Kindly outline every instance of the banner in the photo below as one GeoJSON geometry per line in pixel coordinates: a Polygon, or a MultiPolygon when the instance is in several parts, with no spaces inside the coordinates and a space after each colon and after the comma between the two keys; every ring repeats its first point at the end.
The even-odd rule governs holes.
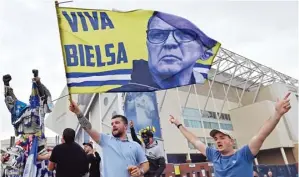
{"type": "Polygon", "coordinates": [[[56,6],[57,14],[67,82],[71,94],[79,93],[114,92],[147,92],[173,88],[193,84],[203,84],[206,80],[214,58],[220,47],[220,43],[209,37],[201,31],[198,27],[188,20],[178,16],[162,12],[147,10],[138,10],[126,12],[111,11],[107,10],[87,9],[69,8],[56,6]]]}
{"type": "Polygon", "coordinates": [[[157,138],[161,139],[161,130],[159,114],[157,104],[156,93],[154,92],[132,92],[126,94],[124,105],[124,113],[126,117],[134,122],[134,127],[137,134],[143,129],[147,128],[148,127],[154,127],[155,132],[154,133],[154,137],[157,138]]]}
{"type": "Polygon", "coordinates": [[[31,142],[32,143],[30,147],[31,148],[29,154],[28,159],[27,157],[26,164],[24,170],[23,177],[35,177],[37,173],[37,168],[36,164],[37,158],[38,145],[38,141],[37,137],[34,136],[31,142]]]}

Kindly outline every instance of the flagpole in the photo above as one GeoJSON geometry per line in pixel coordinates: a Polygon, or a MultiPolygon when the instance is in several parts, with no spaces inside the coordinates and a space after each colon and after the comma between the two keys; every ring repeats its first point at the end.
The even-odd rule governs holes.
{"type": "Polygon", "coordinates": [[[69,3],[69,2],[73,2],[73,0],[69,0],[71,1],[66,1],[60,2],[57,4],[69,3]]]}
{"type": "MultiPolygon", "coordinates": [[[[59,23],[60,25],[59,9],[58,11],[59,5],[59,4],[63,3],[72,2],[72,1],[63,2],[59,3],[58,1],[55,1],[55,5],[57,20],[58,27],[59,33],[59,35],[61,47],[63,58],[62,56],[64,64],[65,72],[67,71],[67,67],[66,62],[64,56],[63,46],[61,33],[59,23]]],[[[71,89],[67,86],[69,94],[69,99],[71,103],[72,101],[72,96],[70,90],[71,89]]],[[[67,79],[66,80],[67,82],[67,79]]]]}

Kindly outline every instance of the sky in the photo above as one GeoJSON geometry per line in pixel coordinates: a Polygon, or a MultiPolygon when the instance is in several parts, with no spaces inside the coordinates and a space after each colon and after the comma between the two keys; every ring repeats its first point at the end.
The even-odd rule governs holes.
{"type": "MultiPolygon", "coordinates": [[[[298,71],[298,2],[294,1],[265,1],[261,2],[255,1],[205,1],[191,0],[185,1],[155,0],[148,1],[140,0],[136,1],[94,0],[74,0],[74,2],[60,5],[67,6],[98,9],[115,9],[122,10],[145,9],[157,10],[173,14],[184,17],[193,22],[209,36],[222,43],[222,47],[232,51],[297,79],[299,78],[298,71]]],[[[48,87],[51,92],[53,99],[58,98],[62,90],[66,84],[56,13],[53,0],[1,0],[0,13],[0,75],[11,74],[12,78],[11,85],[14,89],[15,93],[20,100],[28,101],[31,89],[32,69],[38,69],[43,83],[48,87]]],[[[4,90],[2,85],[0,88],[0,139],[8,138],[13,135],[13,128],[10,122],[10,115],[4,103],[4,90]]],[[[56,136],[51,130],[47,129],[46,136],[56,136]]]]}

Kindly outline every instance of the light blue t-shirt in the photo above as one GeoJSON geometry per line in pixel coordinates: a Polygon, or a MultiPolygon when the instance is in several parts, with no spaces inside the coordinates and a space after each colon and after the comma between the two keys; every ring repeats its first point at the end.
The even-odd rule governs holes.
{"type": "Polygon", "coordinates": [[[222,156],[220,152],[217,150],[213,148],[209,147],[207,147],[206,151],[206,155],[209,161],[213,163],[215,173],[215,177],[252,177],[253,175],[253,165],[254,157],[251,152],[248,146],[248,144],[237,151],[233,155],[229,156],[222,156]]]}
{"type": "Polygon", "coordinates": [[[128,165],[138,166],[143,163],[148,161],[146,157],[145,153],[141,146],[137,143],[133,141],[125,140],[121,140],[112,136],[100,133],[100,141],[99,145],[102,147],[103,165],[103,177],[130,177],[128,170],[128,165]]]}

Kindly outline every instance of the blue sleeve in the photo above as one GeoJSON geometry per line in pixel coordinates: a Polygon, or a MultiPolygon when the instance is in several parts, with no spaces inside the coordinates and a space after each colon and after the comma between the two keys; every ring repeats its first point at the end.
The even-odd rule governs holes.
{"type": "Polygon", "coordinates": [[[136,142],[137,148],[137,163],[140,164],[141,164],[148,161],[146,157],[146,155],[144,149],[142,149],[142,147],[138,144],[136,142]]]}
{"type": "Polygon", "coordinates": [[[100,140],[99,145],[102,147],[106,146],[110,138],[110,136],[103,133],[100,133],[100,140]]]}
{"type": "Polygon", "coordinates": [[[215,148],[207,147],[206,150],[206,156],[208,160],[208,161],[213,162],[214,162],[214,161],[217,157],[219,153],[215,148]]]}
{"type": "Polygon", "coordinates": [[[249,162],[252,163],[254,159],[255,158],[250,149],[248,145],[245,146],[240,149],[240,151],[242,158],[243,158],[249,162]]]}

